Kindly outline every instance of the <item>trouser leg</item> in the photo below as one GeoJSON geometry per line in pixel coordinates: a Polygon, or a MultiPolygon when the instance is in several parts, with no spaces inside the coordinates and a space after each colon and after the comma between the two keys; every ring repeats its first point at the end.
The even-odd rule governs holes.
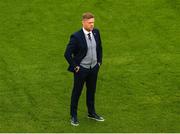
{"type": "Polygon", "coordinates": [[[99,67],[97,66],[93,68],[88,75],[86,81],[87,92],[86,93],[86,102],[88,110],[89,115],[90,114],[95,113],[95,97],[96,87],[98,72],[99,67]]]}
{"type": "Polygon", "coordinates": [[[77,111],[79,98],[81,94],[85,80],[85,74],[78,72],[79,73],[74,73],[74,83],[72,92],[71,99],[70,112],[71,116],[77,116],[77,111]]]}

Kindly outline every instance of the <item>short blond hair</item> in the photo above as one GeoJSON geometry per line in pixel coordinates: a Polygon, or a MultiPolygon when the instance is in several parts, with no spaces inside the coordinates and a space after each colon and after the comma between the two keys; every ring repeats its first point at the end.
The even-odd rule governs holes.
{"type": "Polygon", "coordinates": [[[84,13],[83,12],[82,19],[82,20],[94,18],[94,15],[92,13],[88,12],[84,13]]]}

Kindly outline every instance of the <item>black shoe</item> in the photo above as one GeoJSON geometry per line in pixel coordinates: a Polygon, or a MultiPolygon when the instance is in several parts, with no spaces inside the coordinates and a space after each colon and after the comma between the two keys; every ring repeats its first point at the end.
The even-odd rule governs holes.
{"type": "Polygon", "coordinates": [[[95,113],[94,114],[90,114],[89,113],[88,118],[98,121],[104,121],[104,118],[100,116],[95,113]]]}
{"type": "Polygon", "coordinates": [[[77,118],[78,117],[71,117],[71,125],[76,126],[80,125],[79,124],[79,122],[77,118]]]}

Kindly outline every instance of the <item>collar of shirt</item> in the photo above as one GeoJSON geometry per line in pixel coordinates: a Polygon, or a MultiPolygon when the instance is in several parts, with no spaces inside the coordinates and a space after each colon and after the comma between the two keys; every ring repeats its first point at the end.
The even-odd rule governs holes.
{"type": "Polygon", "coordinates": [[[92,31],[88,32],[88,31],[84,29],[84,28],[83,26],[83,31],[87,38],[89,36],[87,34],[91,33],[90,36],[92,37],[92,31]]]}

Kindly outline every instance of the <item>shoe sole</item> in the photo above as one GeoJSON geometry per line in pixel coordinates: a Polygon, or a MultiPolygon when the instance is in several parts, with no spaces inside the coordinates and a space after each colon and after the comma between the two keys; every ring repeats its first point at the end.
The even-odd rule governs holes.
{"type": "Polygon", "coordinates": [[[92,117],[90,117],[88,116],[89,119],[95,120],[101,122],[105,121],[104,120],[103,118],[103,120],[99,120],[92,117]]]}
{"type": "Polygon", "coordinates": [[[71,125],[74,126],[78,126],[80,124],[75,124],[71,122],[71,125]]]}

